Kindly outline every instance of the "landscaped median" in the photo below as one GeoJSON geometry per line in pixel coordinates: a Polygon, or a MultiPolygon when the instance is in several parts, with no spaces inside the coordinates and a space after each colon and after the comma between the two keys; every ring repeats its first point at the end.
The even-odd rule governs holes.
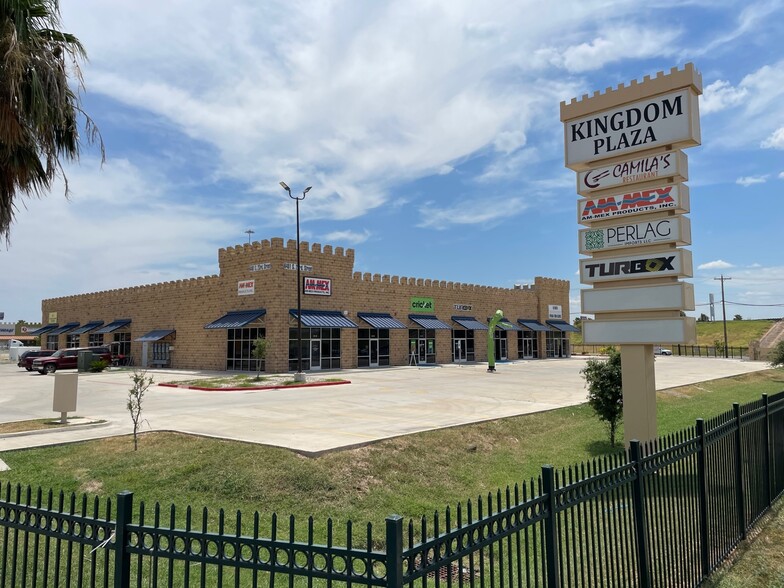
{"type": "Polygon", "coordinates": [[[309,376],[307,382],[297,382],[287,375],[254,376],[242,374],[232,376],[213,378],[204,378],[181,381],[160,383],[159,386],[204,391],[239,391],[262,390],[272,390],[288,388],[297,388],[342,385],[352,383],[348,380],[337,378],[321,378],[309,376]]]}

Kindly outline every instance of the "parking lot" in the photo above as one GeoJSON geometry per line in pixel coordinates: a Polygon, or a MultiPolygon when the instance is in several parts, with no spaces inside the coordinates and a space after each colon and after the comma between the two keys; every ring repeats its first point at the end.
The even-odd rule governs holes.
{"type": "MultiPolygon", "coordinates": [[[[318,452],[421,431],[553,409],[585,402],[586,392],[580,372],[587,361],[583,358],[500,363],[495,374],[486,373],[486,365],[448,365],[430,368],[405,367],[324,372],[320,377],[342,377],[352,382],[345,385],[258,391],[210,392],[153,386],[144,401],[144,430],[178,431],[285,447],[304,452],[318,452]]],[[[126,407],[130,371],[110,371],[97,374],[82,374],[79,379],[78,416],[106,420],[103,425],[23,435],[0,435],[0,451],[131,433],[132,427],[126,407]]],[[[0,422],[57,417],[51,410],[54,376],[29,373],[7,362],[0,364],[0,422]]],[[[657,390],[766,369],[767,363],[724,359],[656,357],[657,390]]],[[[212,372],[149,370],[158,383],[213,376],[212,372]]]]}

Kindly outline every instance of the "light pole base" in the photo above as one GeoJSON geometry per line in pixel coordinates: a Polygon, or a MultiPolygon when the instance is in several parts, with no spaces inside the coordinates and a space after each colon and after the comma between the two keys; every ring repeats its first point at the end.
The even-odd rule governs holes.
{"type": "Polygon", "coordinates": [[[302,372],[296,372],[294,376],[294,381],[300,383],[306,382],[306,374],[302,372]]]}

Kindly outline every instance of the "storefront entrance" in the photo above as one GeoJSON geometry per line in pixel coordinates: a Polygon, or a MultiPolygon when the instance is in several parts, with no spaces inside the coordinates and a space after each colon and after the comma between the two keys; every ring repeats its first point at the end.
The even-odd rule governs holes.
{"type": "Polygon", "coordinates": [[[494,334],[495,354],[495,360],[508,360],[507,347],[508,343],[507,339],[507,335],[506,331],[496,330],[494,334]]]}
{"type": "Polygon", "coordinates": [[[436,359],[435,348],[435,329],[409,329],[409,364],[429,363],[430,364],[435,363],[436,359]]]}
{"type": "Polygon", "coordinates": [[[523,331],[518,333],[518,357],[524,359],[533,359],[538,357],[538,345],[536,332],[528,331],[523,331]]]}
{"type": "Polygon", "coordinates": [[[377,329],[359,329],[358,336],[358,367],[373,367],[386,366],[390,365],[389,352],[390,346],[389,329],[377,329]]]}
{"type": "Polygon", "coordinates": [[[321,340],[311,339],[310,342],[310,371],[319,371],[321,368],[321,340]]]}
{"type": "Polygon", "coordinates": [[[464,363],[470,361],[475,361],[474,330],[453,329],[452,333],[453,351],[452,361],[455,363],[464,363]]]}

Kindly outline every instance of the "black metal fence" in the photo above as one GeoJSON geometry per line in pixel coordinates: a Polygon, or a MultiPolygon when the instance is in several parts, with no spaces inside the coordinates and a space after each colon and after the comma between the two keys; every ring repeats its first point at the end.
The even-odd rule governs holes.
{"type": "Polygon", "coordinates": [[[45,587],[252,586],[323,587],[460,588],[640,586],[697,586],[722,562],[784,491],[784,396],[782,392],[733,410],[648,444],[632,443],[629,451],[558,470],[545,465],[539,478],[414,521],[388,516],[383,536],[374,535],[371,524],[354,529],[352,523],[317,525],[311,517],[304,525],[290,518],[233,515],[188,509],[134,506],[132,493],[120,493],[116,500],[46,494],[7,484],[0,496],[0,587],[45,587]]]}
{"type": "MultiPolygon", "coordinates": [[[[725,358],[724,348],[720,347],[703,345],[684,345],[679,344],[668,347],[665,347],[669,355],[689,357],[725,358]]],[[[576,344],[571,346],[571,351],[572,355],[602,355],[606,354],[607,346],[597,345],[588,345],[576,344]]],[[[748,347],[738,347],[728,346],[726,357],[734,359],[749,359],[749,352],[748,347]]]]}

